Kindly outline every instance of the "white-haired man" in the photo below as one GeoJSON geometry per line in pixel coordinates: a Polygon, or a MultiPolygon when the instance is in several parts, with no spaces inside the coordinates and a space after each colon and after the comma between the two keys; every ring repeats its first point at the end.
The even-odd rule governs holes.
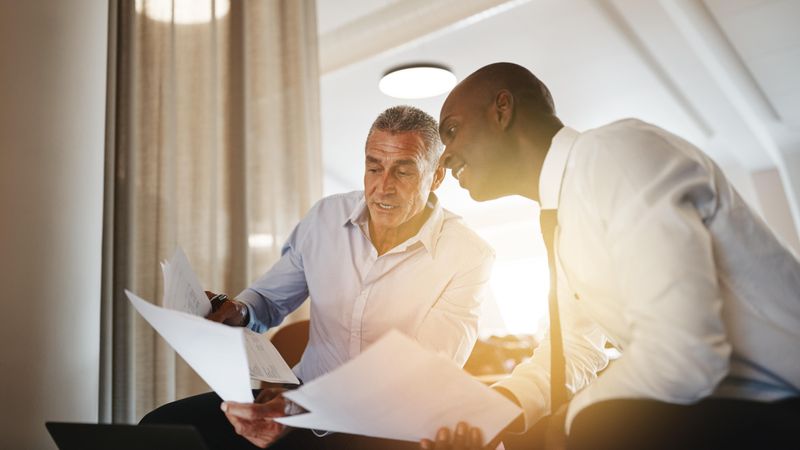
{"type": "MultiPolygon", "coordinates": [[[[299,223],[283,247],[281,259],[257,281],[233,300],[226,301],[208,317],[212,320],[262,331],[277,325],[310,296],[311,302],[311,321],[308,345],[294,372],[305,383],[350,360],[393,327],[415,338],[424,346],[452,358],[459,366],[465,363],[476,340],[479,308],[484,296],[494,257],[493,250],[454,215],[441,207],[434,193],[445,175],[438,162],[442,149],[436,120],[417,108],[399,105],[382,112],[368,132],[365,148],[364,190],[335,195],[320,200],[299,223]]],[[[332,433],[320,439],[308,430],[289,430],[270,419],[284,415],[285,401],[278,391],[264,389],[253,404],[224,403],[213,393],[174,402],[149,413],[141,423],[189,423],[197,426],[212,448],[248,448],[273,446],[281,448],[415,448],[414,444],[332,433]]]]}

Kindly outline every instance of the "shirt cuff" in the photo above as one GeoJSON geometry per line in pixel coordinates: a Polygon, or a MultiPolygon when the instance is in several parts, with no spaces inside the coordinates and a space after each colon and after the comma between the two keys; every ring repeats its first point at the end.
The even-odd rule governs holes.
{"type": "Polygon", "coordinates": [[[249,321],[246,325],[246,327],[257,333],[262,333],[267,331],[269,327],[261,318],[269,315],[264,304],[265,300],[257,293],[248,289],[237,295],[235,299],[243,303],[247,307],[249,315],[249,321]]]}
{"type": "Polygon", "coordinates": [[[549,408],[547,396],[541,394],[540,389],[536,384],[517,376],[512,376],[500,381],[492,386],[494,388],[501,388],[505,389],[513,394],[520,404],[524,414],[525,430],[528,430],[545,415],[549,408]]]}

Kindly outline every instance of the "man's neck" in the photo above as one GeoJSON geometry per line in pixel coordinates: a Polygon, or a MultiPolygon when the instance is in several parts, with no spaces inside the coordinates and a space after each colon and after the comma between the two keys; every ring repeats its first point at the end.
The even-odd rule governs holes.
{"type": "Polygon", "coordinates": [[[401,243],[416,235],[430,216],[433,210],[426,207],[419,213],[398,227],[392,228],[387,228],[375,227],[370,217],[368,222],[370,239],[376,249],[379,256],[386,253],[401,243]]]}
{"type": "Polygon", "coordinates": [[[520,144],[521,154],[518,163],[522,171],[526,172],[525,175],[517,178],[519,182],[516,193],[532,200],[536,201],[540,201],[539,183],[539,179],[544,162],[551,145],[554,137],[563,126],[560,122],[555,122],[533,130],[520,137],[520,144]]]}

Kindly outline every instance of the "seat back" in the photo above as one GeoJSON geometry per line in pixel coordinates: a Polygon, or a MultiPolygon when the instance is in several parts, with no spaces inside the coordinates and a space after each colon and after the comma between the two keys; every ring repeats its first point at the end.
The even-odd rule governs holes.
{"type": "Polygon", "coordinates": [[[309,336],[310,320],[302,320],[285,325],[276,332],[271,339],[272,343],[291,368],[299,362],[308,342],[309,336]]]}

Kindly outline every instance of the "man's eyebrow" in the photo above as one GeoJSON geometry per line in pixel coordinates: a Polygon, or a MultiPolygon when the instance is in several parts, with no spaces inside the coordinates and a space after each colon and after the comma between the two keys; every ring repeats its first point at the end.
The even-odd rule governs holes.
{"type": "Polygon", "coordinates": [[[450,116],[446,116],[442,121],[441,119],[438,131],[440,135],[440,137],[442,136],[447,125],[450,120],[450,116]]]}
{"type": "MultiPolygon", "coordinates": [[[[391,165],[410,165],[417,166],[417,161],[413,159],[401,159],[397,160],[391,161],[391,165]]],[[[382,164],[382,161],[379,159],[369,155],[366,155],[366,163],[371,163],[382,164]]]]}

